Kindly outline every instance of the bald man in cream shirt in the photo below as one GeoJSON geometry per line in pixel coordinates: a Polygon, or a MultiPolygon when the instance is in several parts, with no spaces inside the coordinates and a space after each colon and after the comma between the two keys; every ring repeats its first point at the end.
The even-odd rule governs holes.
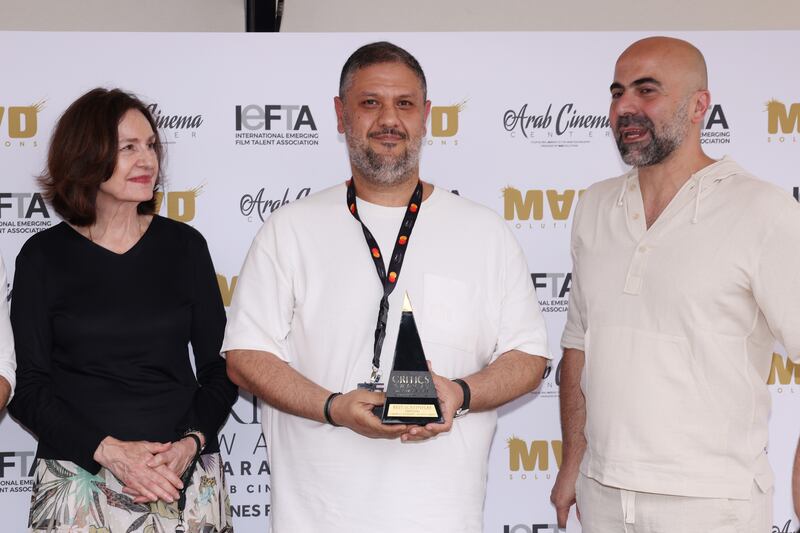
{"type": "Polygon", "coordinates": [[[583,533],[766,533],[772,529],[773,473],[766,456],[770,394],[766,384],[776,339],[795,363],[800,361],[800,207],[787,191],[754,177],[728,156],[716,161],[704,153],[700,140],[703,122],[711,101],[705,60],[698,49],[686,41],[656,36],[635,42],[619,56],[610,88],[610,122],[623,161],[632,167],[626,175],[598,182],[584,191],[574,217],[572,238],[573,280],[567,324],[562,338],[561,407],[564,456],[552,496],[561,525],[576,499],[583,533]]]}

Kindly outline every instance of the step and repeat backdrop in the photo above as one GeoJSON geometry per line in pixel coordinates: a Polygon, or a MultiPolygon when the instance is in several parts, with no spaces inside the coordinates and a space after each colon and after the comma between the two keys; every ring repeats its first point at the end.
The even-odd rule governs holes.
{"type": "MultiPolygon", "coordinates": [[[[539,390],[503,408],[491,452],[485,519],[486,533],[529,533],[557,531],[549,494],[561,461],[561,439],[558,418],[559,342],[569,300],[571,278],[568,245],[572,214],[581,191],[593,182],[626,171],[616,152],[607,117],[614,62],[621,51],[644,33],[286,34],[165,34],[0,32],[3,54],[0,90],[0,251],[13,278],[15,254],[29,236],[60,222],[51,207],[44,202],[33,178],[43,170],[50,133],[57,118],[74,99],[93,87],[119,87],[137,94],[150,105],[168,150],[165,190],[159,196],[159,214],[195,226],[208,240],[226,306],[236,289],[238,272],[254,234],[275,209],[350,177],[345,142],[337,132],[333,101],[342,64],[356,47],[375,40],[390,40],[412,51],[426,71],[432,108],[422,156],[422,178],[492,208],[505,219],[524,248],[549,331],[554,361],[539,390]]],[[[800,32],[701,32],[672,34],[693,41],[707,56],[713,104],[704,123],[702,143],[712,157],[732,156],[750,171],[798,196],[800,152],[800,73],[795,64],[800,32]]],[[[270,516],[270,468],[261,431],[258,401],[243,392],[220,435],[237,533],[265,532],[270,516]]],[[[790,471],[799,429],[800,372],[776,345],[768,386],[773,396],[769,456],[776,473],[774,532],[796,531],[798,523],[791,506],[790,471]]],[[[36,441],[7,415],[0,415],[0,510],[4,532],[25,530],[36,441]]]]}

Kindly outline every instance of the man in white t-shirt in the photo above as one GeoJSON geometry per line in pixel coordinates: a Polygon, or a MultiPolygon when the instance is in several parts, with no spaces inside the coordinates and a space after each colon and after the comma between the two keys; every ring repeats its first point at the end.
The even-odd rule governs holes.
{"type": "Polygon", "coordinates": [[[792,361],[800,358],[800,208],[788,192],[753,177],[728,157],[715,161],[702,152],[700,133],[710,102],[705,61],[699,50],[685,41],[656,36],[633,43],[617,60],[611,91],[610,121],[623,160],[634,168],[628,174],[594,184],[583,195],[574,217],[572,238],[573,284],[567,323],[561,342],[564,349],[560,387],[564,459],[551,495],[562,526],[576,496],[584,533],[623,531],[642,533],[669,532],[691,533],[710,532],[764,533],[771,529],[773,475],[766,458],[770,396],[766,384],[776,339],[782,343],[792,361]]]}
{"type": "Polygon", "coordinates": [[[0,258],[0,411],[4,408],[10,400],[13,395],[14,387],[16,382],[15,377],[16,363],[13,334],[11,327],[9,318],[8,293],[8,286],[5,267],[2,258],[0,258]]]}
{"type": "Polygon", "coordinates": [[[231,379],[264,400],[263,423],[271,467],[272,531],[278,533],[321,531],[355,533],[392,532],[481,533],[489,448],[496,423],[495,408],[536,388],[543,373],[547,356],[546,332],[524,255],[504,221],[496,213],[419,179],[419,155],[429,109],[424,75],[417,61],[403,49],[382,41],[361,47],[345,62],[335,103],[339,132],[346,136],[353,179],[286,206],[273,213],[256,236],[239,277],[223,345],[231,379]],[[422,425],[383,425],[371,410],[383,404],[384,394],[357,387],[379,371],[386,378],[390,373],[404,294],[408,293],[425,353],[430,363],[445,422],[422,425]]]}

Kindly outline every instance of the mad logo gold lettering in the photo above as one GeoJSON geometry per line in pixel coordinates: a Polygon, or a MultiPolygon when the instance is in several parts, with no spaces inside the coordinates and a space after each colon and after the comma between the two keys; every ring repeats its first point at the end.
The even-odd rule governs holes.
{"type": "MultiPolygon", "coordinates": [[[[522,191],[509,187],[503,190],[504,204],[504,219],[509,220],[530,220],[543,220],[544,214],[545,196],[553,219],[559,221],[567,220],[575,202],[576,190],[566,190],[562,192],[552,189],[544,190],[527,190],[523,199],[522,191]]],[[[577,192],[578,197],[583,193],[583,189],[577,192]]]]}
{"type": "Polygon", "coordinates": [[[541,471],[549,470],[550,466],[549,457],[549,450],[552,449],[554,457],[556,461],[556,466],[560,469],[562,458],[562,441],[558,440],[549,441],[545,440],[536,440],[531,442],[530,447],[521,439],[514,437],[510,437],[507,442],[507,446],[509,450],[509,469],[512,471],[518,471],[522,469],[526,471],[533,471],[537,469],[541,471]]]}
{"type": "Polygon", "coordinates": [[[773,352],[772,364],[767,384],[772,385],[776,384],[787,385],[794,379],[794,384],[800,384],[800,365],[793,363],[789,358],[773,352]]]}
{"type": "Polygon", "coordinates": [[[156,207],[156,213],[160,212],[166,194],[167,213],[167,217],[174,220],[187,223],[193,220],[196,215],[196,197],[201,194],[204,184],[193,189],[185,191],[170,191],[166,193],[158,191],[155,193],[156,207]]]}
{"type": "Polygon", "coordinates": [[[532,218],[540,221],[543,217],[544,194],[542,190],[527,190],[523,199],[521,191],[515,188],[507,188],[503,190],[504,204],[504,217],[507,221],[516,219],[524,220],[532,218]]]}
{"type": "Polygon", "coordinates": [[[767,102],[768,122],[768,133],[773,134],[778,133],[778,129],[785,134],[796,132],[800,132],[800,103],[794,103],[790,105],[788,112],[785,104],[774,99],[767,102]]]}
{"type": "Polygon", "coordinates": [[[431,128],[431,135],[435,137],[452,137],[457,134],[459,127],[459,113],[465,108],[466,100],[455,105],[447,106],[432,106],[430,114],[431,128]]]}
{"type": "Polygon", "coordinates": [[[225,307],[230,307],[234,291],[238,282],[238,276],[233,276],[230,282],[230,284],[224,275],[217,273],[216,276],[221,296],[225,307]]]}
{"type": "Polygon", "coordinates": [[[547,197],[551,212],[555,220],[566,220],[569,216],[575,196],[575,190],[566,190],[560,194],[554,190],[547,190],[547,197]]]}
{"type": "Polygon", "coordinates": [[[183,222],[189,222],[195,218],[195,200],[196,196],[194,191],[180,191],[167,194],[167,211],[169,218],[183,222]]]}
{"type": "Polygon", "coordinates": [[[431,132],[434,137],[452,137],[458,132],[458,108],[455,106],[449,106],[447,107],[433,107],[431,110],[431,132]]]}
{"type": "Polygon", "coordinates": [[[44,107],[44,100],[30,106],[11,106],[7,108],[0,106],[0,125],[5,120],[7,127],[8,134],[10,138],[19,139],[31,138],[35,136],[38,130],[38,114],[44,107]]]}

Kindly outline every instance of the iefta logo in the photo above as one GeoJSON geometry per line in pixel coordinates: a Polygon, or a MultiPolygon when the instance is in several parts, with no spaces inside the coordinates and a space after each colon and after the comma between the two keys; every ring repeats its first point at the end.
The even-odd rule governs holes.
{"type": "Polygon", "coordinates": [[[717,126],[727,130],[729,126],[722,107],[720,104],[716,104],[708,109],[708,119],[704,127],[705,131],[717,126]]]}
{"type": "Polygon", "coordinates": [[[0,479],[10,477],[32,477],[34,472],[36,463],[34,459],[35,455],[34,451],[0,451],[0,479]]]}
{"type": "Polygon", "coordinates": [[[44,107],[45,101],[43,100],[32,105],[26,106],[10,106],[8,107],[0,106],[0,132],[5,133],[10,139],[28,139],[34,137],[38,131],[38,114],[44,107]]]}
{"type": "Polygon", "coordinates": [[[254,105],[235,105],[235,119],[236,131],[248,130],[253,131],[262,130],[269,131],[273,129],[273,123],[277,122],[276,126],[287,131],[299,131],[303,126],[313,131],[317,130],[309,105],[254,105]]]}

